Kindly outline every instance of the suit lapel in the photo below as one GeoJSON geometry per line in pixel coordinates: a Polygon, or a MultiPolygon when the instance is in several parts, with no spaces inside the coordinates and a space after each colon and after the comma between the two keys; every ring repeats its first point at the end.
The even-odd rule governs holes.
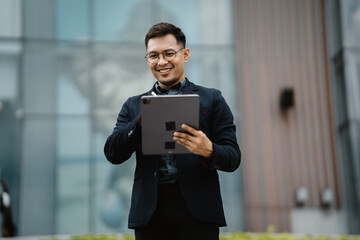
{"type": "Polygon", "coordinates": [[[198,88],[195,84],[191,82],[186,78],[186,82],[187,81],[183,91],[183,94],[195,94],[197,92],[198,88]]]}

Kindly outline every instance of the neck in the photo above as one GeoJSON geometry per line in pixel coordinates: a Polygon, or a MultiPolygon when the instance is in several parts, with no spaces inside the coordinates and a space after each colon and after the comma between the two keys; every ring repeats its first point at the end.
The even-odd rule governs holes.
{"type": "Polygon", "coordinates": [[[164,89],[166,90],[170,90],[171,88],[175,86],[183,80],[185,80],[185,76],[184,78],[182,78],[178,80],[177,81],[170,84],[171,85],[166,85],[162,84],[159,80],[158,82],[159,86],[164,89]]]}

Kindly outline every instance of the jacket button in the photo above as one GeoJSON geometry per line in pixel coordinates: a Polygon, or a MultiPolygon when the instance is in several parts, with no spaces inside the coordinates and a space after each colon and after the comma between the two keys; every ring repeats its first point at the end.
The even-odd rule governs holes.
{"type": "Polygon", "coordinates": [[[133,130],[130,130],[129,134],[128,132],[128,137],[131,137],[133,133],[133,130]]]}

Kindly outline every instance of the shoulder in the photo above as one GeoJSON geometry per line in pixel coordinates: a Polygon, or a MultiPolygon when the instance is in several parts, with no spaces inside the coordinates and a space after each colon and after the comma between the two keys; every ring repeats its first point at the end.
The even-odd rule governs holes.
{"type": "Polygon", "coordinates": [[[196,84],[192,82],[188,81],[189,87],[194,90],[199,92],[199,95],[221,95],[221,91],[217,89],[203,86],[201,85],[196,84]]]}
{"type": "Polygon", "coordinates": [[[212,88],[199,85],[189,82],[192,86],[194,90],[194,93],[197,93],[200,97],[201,102],[209,104],[213,104],[215,102],[220,101],[218,100],[222,101],[223,99],[221,91],[215,88],[212,88]]]}
{"type": "Polygon", "coordinates": [[[151,94],[151,90],[148,91],[141,94],[129,97],[126,101],[125,104],[129,104],[140,103],[141,97],[148,95],[149,95],[151,94]]]}

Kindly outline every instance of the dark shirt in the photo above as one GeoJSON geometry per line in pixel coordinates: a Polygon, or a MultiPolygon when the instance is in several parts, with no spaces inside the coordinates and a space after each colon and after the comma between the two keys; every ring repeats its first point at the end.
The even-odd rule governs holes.
{"type": "MultiPolygon", "coordinates": [[[[178,171],[175,160],[176,156],[172,154],[162,154],[164,155],[160,155],[160,160],[158,163],[158,171],[159,177],[158,184],[173,183],[177,182],[177,175],[178,171]]],[[[169,90],[162,89],[156,81],[155,85],[156,93],[159,95],[175,95],[182,94],[182,90],[186,84],[186,80],[181,80],[178,84],[174,86],[169,90]]]]}

